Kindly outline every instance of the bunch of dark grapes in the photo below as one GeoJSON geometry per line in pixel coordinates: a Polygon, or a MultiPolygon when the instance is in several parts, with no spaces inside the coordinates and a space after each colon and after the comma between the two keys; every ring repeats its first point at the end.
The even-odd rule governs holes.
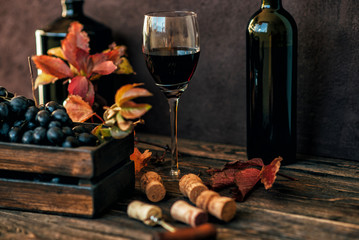
{"type": "Polygon", "coordinates": [[[97,137],[92,134],[88,129],[80,125],[75,126],[63,106],[54,101],[50,101],[44,105],[36,106],[35,105],[34,101],[23,96],[17,96],[7,91],[4,87],[0,87],[0,140],[9,142],[20,143],[44,145],[50,145],[66,147],[91,146],[95,146],[97,143],[97,137]]]}

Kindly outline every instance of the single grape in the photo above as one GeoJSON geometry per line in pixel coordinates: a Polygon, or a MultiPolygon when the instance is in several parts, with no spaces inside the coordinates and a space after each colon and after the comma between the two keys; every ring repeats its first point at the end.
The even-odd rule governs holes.
{"type": "Polygon", "coordinates": [[[78,140],[81,146],[82,145],[91,146],[95,146],[97,143],[97,139],[98,141],[97,137],[90,133],[84,132],[85,133],[80,133],[77,137],[78,140]]]}
{"type": "Polygon", "coordinates": [[[62,109],[58,109],[54,111],[53,111],[51,115],[52,119],[55,120],[60,121],[60,122],[65,124],[68,121],[69,117],[67,113],[62,109]]]}
{"type": "Polygon", "coordinates": [[[10,124],[6,122],[2,122],[0,126],[0,135],[1,139],[6,140],[8,139],[9,133],[9,132],[11,128],[10,124]]]}
{"type": "Polygon", "coordinates": [[[55,127],[63,128],[62,127],[62,126],[61,122],[54,120],[55,121],[51,121],[48,126],[48,128],[55,127]]]}
{"type": "Polygon", "coordinates": [[[70,127],[68,126],[64,126],[63,128],[62,126],[62,131],[65,136],[73,136],[74,134],[74,133],[70,127]]]}
{"type": "Polygon", "coordinates": [[[21,138],[21,128],[19,127],[12,127],[9,132],[8,134],[9,138],[9,141],[12,142],[19,142],[21,138]]]}
{"type": "Polygon", "coordinates": [[[35,118],[36,122],[38,122],[40,126],[47,127],[51,119],[50,114],[47,110],[40,110],[37,114],[35,118]]]}
{"type": "Polygon", "coordinates": [[[71,148],[80,146],[79,145],[79,141],[75,138],[77,137],[71,136],[67,136],[63,142],[62,145],[62,147],[71,148]]]}
{"type": "Polygon", "coordinates": [[[6,102],[1,102],[0,105],[0,120],[4,120],[8,118],[9,116],[9,104],[6,102]]]}
{"type": "Polygon", "coordinates": [[[72,129],[75,134],[79,134],[83,133],[88,132],[86,128],[85,127],[81,125],[78,125],[72,128],[72,129]]]}
{"type": "Polygon", "coordinates": [[[61,145],[63,141],[64,136],[62,132],[61,128],[57,127],[52,127],[47,130],[47,138],[49,141],[50,142],[56,145],[61,145]]]}
{"type": "Polygon", "coordinates": [[[27,98],[23,96],[18,96],[16,97],[15,97],[10,100],[10,105],[13,113],[14,111],[15,115],[19,117],[23,115],[28,107],[27,98]]]}
{"type": "Polygon", "coordinates": [[[21,143],[30,144],[34,143],[34,138],[33,134],[34,132],[33,130],[30,130],[26,131],[23,135],[21,140],[23,142],[21,143]]]}
{"type": "Polygon", "coordinates": [[[35,106],[31,106],[29,107],[28,107],[26,111],[24,117],[25,115],[25,120],[30,121],[35,121],[35,118],[36,116],[39,111],[39,109],[35,106]]]}
{"type": "Polygon", "coordinates": [[[49,111],[51,113],[56,110],[62,107],[61,106],[61,105],[55,101],[49,101],[49,102],[45,104],[45,109],[49,111]]]}
{"type": "Polygon", "coordinates": [[[35,144],[43,144],[47,143],[47,138],[46,136],[47,132],[46,128],[40,126],[35,128],[33,133],[34,141],[35,144]]]}

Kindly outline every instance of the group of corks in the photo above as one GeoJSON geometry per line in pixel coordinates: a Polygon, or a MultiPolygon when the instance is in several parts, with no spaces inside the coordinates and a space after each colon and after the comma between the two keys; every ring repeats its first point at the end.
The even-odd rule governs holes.
{"type": "MultiPolygon", "coordinates": [[[[197,175],[193,174],[187,174],[182,177],[179,182],[179,190],[184,196],[188,197],[191,202],[196,205],[196,207],[182,200],[175,201],[170,210],[171,215],[174,219],[190,225],[194,227],[202,224],[208,221],[208,213],[226,222],[230,221],[236,215],[236,202],[231,198],[223,196],[216,192],[209,190],[207,187],[197,175]]],[[[146,195],[148,199],[153,202],[159,202],[165,197],[166,191],[161,178],[156,172],[150,171],[142,175],[140,182],[141,182],[141,189],[146,195]]]]}

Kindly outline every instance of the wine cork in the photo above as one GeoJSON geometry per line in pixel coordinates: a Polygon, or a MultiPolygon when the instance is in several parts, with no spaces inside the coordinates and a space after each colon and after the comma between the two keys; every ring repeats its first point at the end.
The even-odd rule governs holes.
{"type": "Polygon", "coordinates": [[[163,184],[163,182],[161,178],[156,172],[151,171],[144,173],[140,180],[141,185],[141,189],[146,195],[148,199],[152,202],[158,202],[162,200],[163,200],[166,194],[166,190],[163,184]]]}
{"type": "Polygon", "coordinates": [[[179,188],[181,192],[184,196],[188,197],[189,199],[192,203],[196,203],[196,200],[198,196],[199,196],[201,192],[208,189],[203,183],[202,181],[197,175],[193,174],[187,174],[182,177],[179,182],[179,188]]]}
{"type": "Polygon", "coordinates": [[[177,200],[172,206],[170,210],[170,213],[172,217],[176,220],[183,222],[192,226],[193,227],[195,227],[202,224],[207,222],[208,220],[208,216],[206,212],[199,208],[193,206],[182,200],[177,200]]]}
{"type": "Polygon", "coordinates": [[[198,196],[196,202],[196,206],[206,211],[208,211],[208,207],[209,203],[213,197],[217,196],[221,196],[217,192],[209,190],[205,190],[198,196]]]}
{"type": "Polygon", "coordinates": [[[231,198],[222,196],[216,196],[212,198],[213,199],[209,202],[208,209],[209,213],[217,217],[217,218],[226,222],[228,222],[233,219],[236,213],[236,205],[235,201],[231,198]]]}
{"type": "Polygon", "coordinates": [[[236,212],[236,204],[234,200],[232,198],[221,196],[216,192],[209,190],[205,191],[203,191],[198,197],[196,202],[196,206],[204,210],[209,212],[212,215],[223,221],[227,222],[231,220],[235,216],[236,212]]]}
{"type": "Polygon", "coordinates": [[[153,226],[157,224],[156,223],[150,219],[152,215],[153,216],[157,218],[162,218],[162,211],[159,207],[141,202],[142,201],[135,201],[137,200],[133,201],[129,204],[127,209],[127,213],[129,217],[134,218],[143,222],[147,225],[153,226]]]}

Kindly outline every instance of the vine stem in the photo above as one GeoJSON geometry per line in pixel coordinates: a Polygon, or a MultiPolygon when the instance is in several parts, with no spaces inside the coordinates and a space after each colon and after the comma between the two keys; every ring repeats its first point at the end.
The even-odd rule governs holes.
{"type": "Polygon", "coordinates": [[[32,68],[31,59],[28,55],[28,63],[30,74],[31,84],[32,90],[32,94],[35,104],[36,107],[38,105],[37,100],[35,95],[34,80],[33,72],[32,68]]]}
{"type": "Polygon", "coordinates": [[[158,147],[163,149],[168,152],[170,152],[171,149],[170,148],[168,145],[163,146],[163,145],[158,144],[142,140],[140,140],[140,139],[136,137],[135,141],[139,143],[147,144],[150,145],[158,147]]]}
{"type": "Polygon", "coordinates": [[[298,181],[298,179],[292,177],[285,174],[283,174],[279,172],[277,172],[277,175],[281,176],[293,181],[298,181]]]}

